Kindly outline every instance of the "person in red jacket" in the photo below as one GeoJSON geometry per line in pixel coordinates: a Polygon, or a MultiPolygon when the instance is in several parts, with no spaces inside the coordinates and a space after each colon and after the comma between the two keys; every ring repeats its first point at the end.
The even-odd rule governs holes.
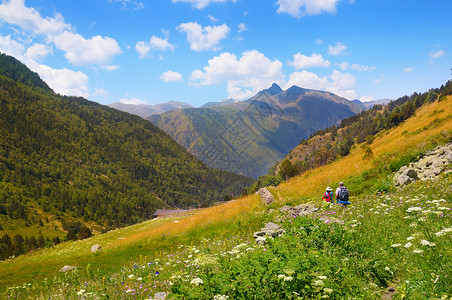
{"type": "Polygon", "coordinates": [[[322,200],[326,201],[326,202],[334,204],[333,197],[334,196],[332,192],[332,188],[331,187],[327,187],[325,192],[322,198],[322,200]]]}

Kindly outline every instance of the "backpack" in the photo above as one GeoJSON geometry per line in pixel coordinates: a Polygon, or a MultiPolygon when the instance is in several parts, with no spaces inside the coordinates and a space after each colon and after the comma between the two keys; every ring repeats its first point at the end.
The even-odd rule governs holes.
{"type": "Polygon", "coordinates": [[[326,202],[331,202],[332,198],[332,192],[325,192],[324,195],[323,199],[324,198],[326,202]]]}
{"type": "Polygon", "coordinates": [[[349,190],[347,188],[342,186],[341,188],[340,186],[340,195],[338,200],[342,202],[342,201],[344,202],[348,202],[349,196],[349,190]]]}

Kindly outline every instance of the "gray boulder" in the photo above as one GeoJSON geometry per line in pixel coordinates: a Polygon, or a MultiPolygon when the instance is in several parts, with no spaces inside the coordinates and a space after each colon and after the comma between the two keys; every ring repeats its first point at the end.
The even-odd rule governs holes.
{"type": "Polygon", "coordinates": [[[269,205],[274,202],[274,199],[272,195],[268,189],[264,188],[260,188],[257,193],[259,194],[262,199],[262,200],[265,205],[269,205]]]}

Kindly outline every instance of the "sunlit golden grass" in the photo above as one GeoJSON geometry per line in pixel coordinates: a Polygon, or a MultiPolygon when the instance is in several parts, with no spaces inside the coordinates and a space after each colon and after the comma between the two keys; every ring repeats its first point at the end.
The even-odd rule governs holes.
{"type": "MultiPolygon", "coordinates": [[[[374,157],[387,153],[403,153],[423,144],[428,138],[443,131],[452,129],[452,96],[448,96],[445,100],[426,105],[419,109],[415,115],[396,128],[383,133],[380,137],[376,138],[370,146],[374,157]],[[433,128],[426,128],[436,120],[440,120],[444,118],[444,122],[438,126],[430,126],[433,128]]],[[[289,180],[279,186],[281,190],[301,196],[315,196],[321,195],[326,186],[331,185],[343,180],[352,175],[356,175],[373,167],[372,159],[363,159],[364,150],[359,146],[352,150],[349,155],[329,165],[311,170],[289,180]]]]}
{"type": "Polygon", "coordinates": [[[170,223],[166,223],[160,227],[134,234],[116,242],[113,246],[118,246],[128,244],[138,240],[152,237],[161,236],[162,234],[169,235],[175,235],[188,232],[195,228],[204,226],[211,223],[220,222],[231,219],[233,217],[238,215],[243,212],[252,210],[253,208],[257,207],[258,203],[256,200],[256,196],[253,195],[234,200],[212,207],[201,209],[190,215],[181,219],[176,223],[172,222],[170,223]]]}

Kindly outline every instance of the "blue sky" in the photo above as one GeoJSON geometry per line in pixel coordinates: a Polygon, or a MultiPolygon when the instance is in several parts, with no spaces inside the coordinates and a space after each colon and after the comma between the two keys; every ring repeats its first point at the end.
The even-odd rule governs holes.
{"type": "Polygon", "coordinates": [[[450,16],[452,1],[388,0],[209,0],[68,0],[48,1],[26,0],[2,0],[0,4],[0,51],[16,57],[41,76],[58,94],[79,95],[103,104],[117,102],[155,104],[173,100],[186,102],[195,106],[228,98],[245,99],[276,82],[284,89],[293,86],[330,91],[348,99],[369,100],[387,98],[393,99],[439,86],[452,78],[452,24],[450,16]]]}

